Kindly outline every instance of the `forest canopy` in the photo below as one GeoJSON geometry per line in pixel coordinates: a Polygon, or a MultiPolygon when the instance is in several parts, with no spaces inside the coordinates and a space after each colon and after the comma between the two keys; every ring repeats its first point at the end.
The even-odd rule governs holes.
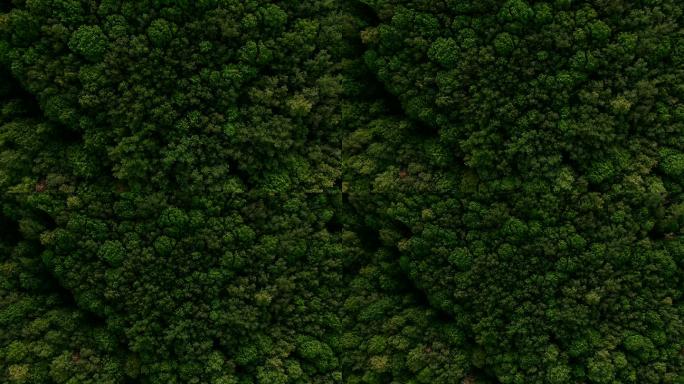
{"type": "Polygon", "coordinates": [[[0,3],[0,382],[23,384],[184,384],[373,384],[684,383],[684,4],[676,0],[285,0],[9,0],[0,3]]]}

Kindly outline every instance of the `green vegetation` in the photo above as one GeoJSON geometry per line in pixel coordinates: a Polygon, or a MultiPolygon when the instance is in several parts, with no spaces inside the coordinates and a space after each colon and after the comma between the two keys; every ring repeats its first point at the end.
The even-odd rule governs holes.
{"type": "Polygon", "coordinates": [[[684,6],[675,0],[544,0],[309,0],[303,1],[227,0],[179,1],[161,0],[14,0],[0,3],[0,383],[54,383],[371,384],[684,383],[684,6]]]}

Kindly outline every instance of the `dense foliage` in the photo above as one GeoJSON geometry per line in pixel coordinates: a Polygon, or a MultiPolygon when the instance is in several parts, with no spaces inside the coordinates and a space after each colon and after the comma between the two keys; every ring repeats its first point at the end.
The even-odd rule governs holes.
{"type": "Polygon", "coordinates": [[[684,6],[675,0],[444,0],[316,0],[275,2],[262,0],[12,0],[0,6],[0,383],[191,383],[238,384],[333,383],[503,383],[684,383],[684,6]]]}
{"type": "MultiPolygon", "coordinates": [[[[405,1],[374,1],[381,24],[362,33],[370,48],[365,54],[366,62],[391,93],[397,96],[407,116],[421,125],[415,128],[425,139],[410,140],[411,146],[420,145],[428,158],[427,177],[436,178],[425,193],[399,193],[380,209],[403,230],[397,243],[402,268],[419,289],[426,291],[431,305],[453,315],[455,322],[473,336],[477,347],[472,363],[489,371],[503,383],[551,382],[653,383],[681,381],[684,324],[681,317],[684,201],[681,162],[684,157],[684,113],[683,96],[684,33],[679,26],[683,11],[676,1],[651,2],[646,6],[632,2],[527,3],[515,0],[498,3],[461,1],[441,4],[405,1]]],[[[380,138],[385,129],[371,126],[355,136],[380,138]]],[[[386,190],[385,173],[379,173],[372,188],[386,190]]],[[[369,143],[370,161],[375,160],[369,143]]]]}

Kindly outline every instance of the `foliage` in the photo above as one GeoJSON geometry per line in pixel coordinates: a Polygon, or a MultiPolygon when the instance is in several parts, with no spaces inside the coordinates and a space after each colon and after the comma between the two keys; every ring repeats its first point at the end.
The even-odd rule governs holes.
{"type": "Polygon", "coordinates": [[[362,207],[377,206],[376,230],[392,231],[403,271],[427,297],[432,307],[450,314],[459,328],[474,339],[472,363],[503,383],[581,382],[604,383],[675,383],[682,380],[682,277],[681,228],[682,178],[678,177],[684,121],[677,117],[681,107],[683,70],[676,46],[681,39],[682,9],[678,2],[530,2],[516,1],[462,2],[368,1],[382,20],[363,33],[370,48],[365,54],[366,62],[389,92],[397,98],[410,123],[390,133],[372,123],[351,134],[349,183],[384,194],[364,201],[362,207]],[[413,152],[425,158],[404,155],[413,152]]]}
{"type": "Polygon", "coordinates": [[[678,1],[374,0],[281,1],[249,0],[161,1],[17,0],[0,4],[0,327],[0,381],[11,383],[135,383],[292,384],[469,383],[684,383],[684,179],[684,9],[678,1]]]}

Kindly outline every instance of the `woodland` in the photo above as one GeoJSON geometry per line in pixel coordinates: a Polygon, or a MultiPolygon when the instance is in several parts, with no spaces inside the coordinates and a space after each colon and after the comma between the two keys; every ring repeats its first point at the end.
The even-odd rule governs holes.
{"type": "Polygon", "coordinates": [[[0,383],[21,384],[684,384],[684,2],[677,0],[5,0],[0,2],[0,383]]]}

